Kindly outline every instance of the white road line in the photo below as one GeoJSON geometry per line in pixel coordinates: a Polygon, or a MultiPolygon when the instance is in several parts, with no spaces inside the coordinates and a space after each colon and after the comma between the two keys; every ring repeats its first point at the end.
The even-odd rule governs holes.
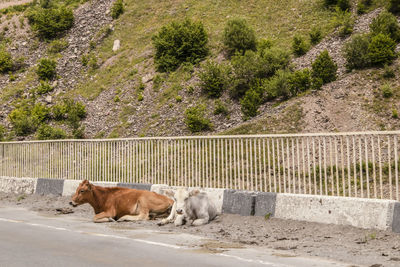
{"type": "MultiPolygon", "coordinates": [[[[146,244],[159,246],[176,249],[187,250],[191,249],[180,246],[164,243],[140,239],[130,238],[122,236],[105,234],[100,233],[88,232],[78,230],[74,230],[58,227],[43,224],[31,223],[25,221],[8,219],[4,218],[0,218],[0,221],[14,223],[19,223],[37,227],[42,227],[57,230],[64,231],[68,231],[81,234],[86,234],[95,236],[111,238],[128,240],[132,240],[137,242],[146,243],[146,244]]],[[[225,257],[229,257],[241,261],[251,263],[256,263],[270,266],[289,267],[288,265],[272,263],[273,262],[264,262],[266,261],[248,259],[233,255],[222,253],[214,254],[225,257]]]]}

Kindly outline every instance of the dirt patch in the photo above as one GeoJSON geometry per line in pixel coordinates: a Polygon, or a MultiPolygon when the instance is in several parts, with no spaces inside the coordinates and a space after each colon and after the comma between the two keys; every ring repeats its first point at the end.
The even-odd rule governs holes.
{"type": "MultiPolygon", "coordinates": [[[[203,236],[211,240],[199,245],[199,253],[206,252],[220,253],[232,247],[239,248],[243,246],[265,247],[282,251],[277,253],[283,257],[304,256],[317,256],[345,262],[351,262],[355,264],[369,266],[376,264],[383,266],[398,266],[400,258],[400,234],[384,231],[360,229],[354,227],[323,224],[271,218],[267,220],[263,217],[251,217],[227,214],[223,214],[209,224],[198,227],[192,227],[186,226],[176,227],[172,224],[157,226],[157,220],[135,222],[107,223],[110,228],[126,231],[139,228],[156,230],[168,233],[180,232],[203,236]]],[[[43,196],[37,195],[22,195],[0,193],[0,207],[11,206],[21,206],[37,212],[44,216],[72,216],[84,219],[91,220],[94,214],[92,208],[87,204],[71,209],[69,205],[70,198],[50,195],[43,196]]]]}

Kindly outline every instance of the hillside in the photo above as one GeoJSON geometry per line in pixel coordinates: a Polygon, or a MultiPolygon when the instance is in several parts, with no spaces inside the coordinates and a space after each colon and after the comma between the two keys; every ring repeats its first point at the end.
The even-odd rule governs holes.
{"type": "MultiPolygon", "coordinates": [[[[72,27],[56,39],[46,40],[37,36],[27,19],[27,13],[33,4],[28,3],[22,8],[9,7],[1,11],[0,26],[0,40],[15,61],[22,62],[18,69],[0,74],[0,125],[4,125],[5,139],[37,139],[37,129],[17,135],[9,115],[15,107],[27,110],[27,106],[41,103],[50,110],[54,105],[61,105],[63,98],[70,98],[85,104],[87,116],[82,116],[82,121],[47,119],[41,120],[66,132],[62,137],[83,137],[88,138],[191,135],[184,118],[186,108],[202,104],[206,107],[205,116],[211,120],[212,128],[195,134],[229,134],[385,130],[399,129],[400,123],[397,113],[400,108],[399,59],[395,60],[389,67],[373,67],[347,72],[342,48],[355,34],[368,32],[371,21],[381,13],[388,1],[379,0],[373,1],[364,14],[356,14],[358,1],[351,1],[351,15],[354,20],[353,32],[345,36],[340,36],[340,18],[334,8],[325,8],[323,0],[301,1],[296,0],[274,1],[208,1],[161,1],[124,0],[124,11],[116,20],[111,17],[112,0],[74,1],[55,1],[73,9],[74,21],[72,27]],[[288,99],[278,98],[262,103],[256,117],[246,118],[242,114],[239,100],[231,97],[228,89],[223,92],[219,102],[228,109],[228,114],[215,115],[214,111],[218,101],[205,95],[199,85],[199,74],[202,70],[202,64],[184,64],[176,70],[169,73],[156,71],[152,38],[161,28],[169,23],[184,18],[202,22],[208,35],[209,56],[205,59],[227,64],[230,60],[222,41],[226,22],[233,18],[244,18],[255,31],[257,39],[268,39],[273,46],[291,51],[293,37],[299,35],[307,38],[310,31],[317,26],[324,38],[304,55],[297,57],[291,54],[291,69],[311,68],[311,64],[323,50],[327,50],[338,67],[337,79],[322,86],[320,90],[310,89],[288,99]],[[36,72],[40,58],[49,58],[56,61],[56,75],[49,83],[52,89],[42,95],[33,91],[40,86],[36,72]],[[390,87],[390,97],[382,97],[381,90],[382,86],[390,87]],[[113,51],[114,40],[120,40],[120,49],[113,51]],[[61,40],[58,44],[61,48],[55,51],[55,40],[61,40]],[[385,75],[388,71],[395,75],[385,75]]],[[[4,9],[9,0],[1,2],[4,9]]]]}

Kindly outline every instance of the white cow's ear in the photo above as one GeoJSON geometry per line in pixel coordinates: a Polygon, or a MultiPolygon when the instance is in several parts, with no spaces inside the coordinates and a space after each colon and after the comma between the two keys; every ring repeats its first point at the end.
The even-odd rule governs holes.
{"type": "Polygon", "coordinates": [[[165,190],[164,193],[166,196],[173,197],[174,196],[174,192],[171,190],[165,190]]]}
{"type": "Polygon", "coordinates": [[[195,196],[201,192],[197,189],[192,190],[189,194],[189,196],[195,196]]]}

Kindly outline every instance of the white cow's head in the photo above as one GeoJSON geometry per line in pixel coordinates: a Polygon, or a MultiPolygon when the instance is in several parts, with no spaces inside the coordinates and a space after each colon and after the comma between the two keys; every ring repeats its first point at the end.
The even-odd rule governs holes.
{"type": "Polygon", "coordinates": [[[200,191],[196,189],[191,191],[190,192],[188,188],[180,187],[174,192],[170,191],[170,190],[165,193],[172,198],[175,201],[176,213],[180,215],[184,213],[187,200],[192,196],[194,196],[198,194],[199,192],[200,191]]]}

